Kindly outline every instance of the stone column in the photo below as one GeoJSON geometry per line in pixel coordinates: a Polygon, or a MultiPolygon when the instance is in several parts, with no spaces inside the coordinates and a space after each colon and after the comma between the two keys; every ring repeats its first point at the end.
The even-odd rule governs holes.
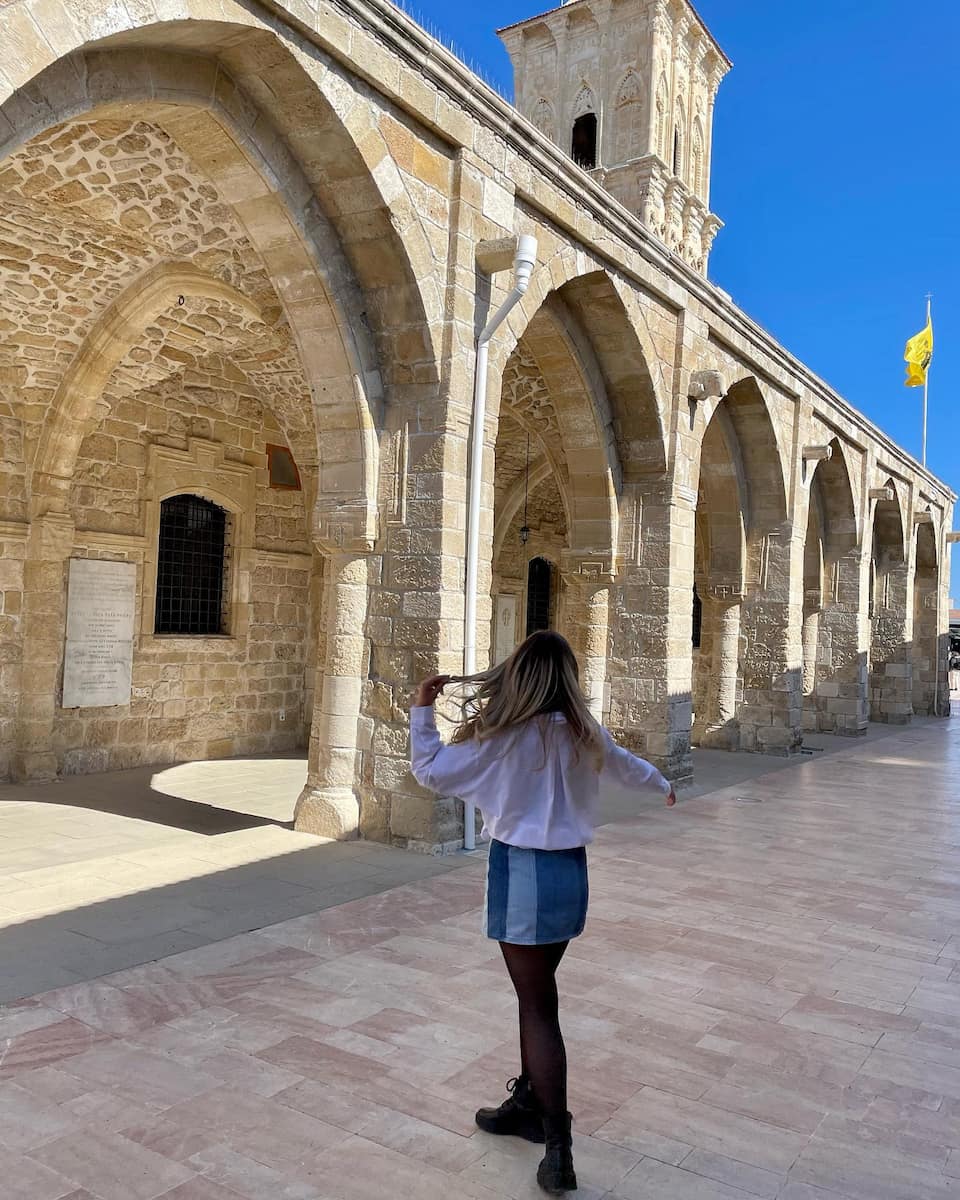
{"type": "Polygon", "coordinates": [[[296,806],[295,827],[298,831],[340,840],[357,838],[360,828],[360,804],[358,788],[360,739],[360,715],[366,660],[366,629],[370,555],[339,551],[325,558],[326,656],[321,664],[320,701],[315,713],[310,734],[308,780],[296,806]]]}
{"type": "Polygon", "coordinates": [[[705,725],[699,737],[701,746],[722,749],[735,749],[739,743],[738,720],[738,707],[740,676],[741,602],[739,597],[721,597],[705,601],[712,633],[712,652],[706,694],[707,707],[705,725]]]}
{"type": "Polygon", "coordinates": [[[695,490],[678,485],[674,492],[665,480],[638,481],[625,490],[621,513],[622,559],[610,591],[610,633],[607,670],[610,696],[608,726],[621,743],[652,761],[679,785],[693,778],[690,744],[692,668],[692,599],[693,595],[695,490]]]}
{"type": "Polygon", "coordinates": [[[605,720],[607,671],[607,653],[609,630],[610,586],[613,576],[610,570],[602,570],[591,573],[588,564],[580,563],[575,566],[567,559],[562,566],[562,577],[565,593],[564,617],[565,631],[580,665],[580,683],[593,715],[601,724],[605,720]]]}
{"type": "Polygon", "coordinates": [[[818,727],[817,683],[818,679],[820,631],[821,625],[821,610],[819,604],[807,600],[804,607],[803,622],[801,634],[802,646],[802,684],[803,706],[803,726],[805,730],[815,731],[818,727]]]}
{"type": "Polygon", "coordinates": [[[754,541],[749,549],[748,566],[749,591],[743,602],[741,614],[741,666],[743,694],[739,710],[740,748],[747,751],[787,755],[798,751],[802,742],[802,694],[801,663],[802,589],[791,587],[791,580],[802,578],[805,538],[793,538],[788,528],[781,527],[754,541]]]}
{"type": "Polygon", "coordinates": [[[66,613],[66,563],[73,548],[75,528],[71,517],[63,513],[51,512],[34,518],[27,538],[23,601],[23,653],[20,696],[12,774],[17,781],[41,781],[56,778],[60,763],[53,742],[54,725],[58,703],[64,648],[66,613]]]}
{"type": "Polygon", "coordinates": [[[936,715],[938,683],[942,684],[947,668],[946,658],[938,632],[938,599],[939,587],[936,570],[917,570],[914,591],[914,612],[912,646],[912,692],[913,712],[918,715],[936,715]]]}
{"type": "Polygon", "coordinates": [[[816,714],[815,730],[853,737],[864,734],[868,725],[867,660],[868,631],[859,611],[862,569],[859,553],[855,549],[833,563],[828,572],[831,581],[819,619],[817,680],[813,706],[816,714]]]}
{"type": "Polygon", "coordinates": [[[878,570],[871,639],[870,682],[870,720],[892,724],[910,724],[913,712],[911,645],[912,633],[912,605],[908,600],[910,594],[908,565],[901,561],[890,561],[878,570]]]}

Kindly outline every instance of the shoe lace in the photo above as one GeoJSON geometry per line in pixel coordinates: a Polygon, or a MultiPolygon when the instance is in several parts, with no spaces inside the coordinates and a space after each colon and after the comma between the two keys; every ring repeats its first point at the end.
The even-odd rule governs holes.
{"type": "Polygon", "coordinates": [[[508,1080],[506,1087],[511,1094],[515,1093],[520,1081],[519,1078],[515,1077],[508,1080]]]}

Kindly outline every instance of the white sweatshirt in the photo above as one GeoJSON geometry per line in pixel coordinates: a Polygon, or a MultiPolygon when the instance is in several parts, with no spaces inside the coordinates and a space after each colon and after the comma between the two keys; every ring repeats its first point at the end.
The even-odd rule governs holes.
{"type": "Polygon", "coordinates": [[[668,796],[672,786],[654,766],[616,744],[607,729],[603,731],[606,752],[602,772],[598,770],[589,752],[576,753],[563,716],[558,713],[538,718],[486,740],[444,745],[437,730],[433,707],[411,708],[411,769],[418,783],[444,796],[455,796],[478,807],[484,817],[484,834],[508,845],[540,849],[568,849],[588,845],[593,839],[601,778],[606,776],[629,788],[647,788],[668,796]]]}

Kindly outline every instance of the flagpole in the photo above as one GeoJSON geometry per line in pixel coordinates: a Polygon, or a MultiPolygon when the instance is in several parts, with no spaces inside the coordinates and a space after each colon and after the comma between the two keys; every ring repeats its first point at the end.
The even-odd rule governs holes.
{"type": "MultiPolygon", "coordinates": [[[[922,464],[926,469],[927,461],[927,438],[928,416],[928,388],[929,374],[931,363],[928,364],[924,374],[923,422],[922,449],[922,464]]],[[[927,327],[929,327],[931,320],[931,307],[932,295],[928,293],[927,298],[927,327]]]]}

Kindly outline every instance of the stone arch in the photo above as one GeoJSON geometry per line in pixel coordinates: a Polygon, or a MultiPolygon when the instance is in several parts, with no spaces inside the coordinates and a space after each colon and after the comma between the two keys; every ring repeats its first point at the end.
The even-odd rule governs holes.
{"type": "Polygon", "coordinates": [[[888,490],[888,495],[876,500],[871,523],[871,545],[869,585],[870,652],[869,663],[870,719],[885,723],[900,724],[909,723],[913,713],[911,636],[912,606],[909,585],[911,548],[905,533],[905,510],[896,480],[889,476],[881,485],[888,490]]]}
{"type": "Polygon", "coordinates": [[[666,76],[662,75],[656,92],[656,137],[657,153],[664,162],[668,161],[669,153],[668,148],[669,126],[669,91],[666,76]]]}
{"type": "Polygon", "coordinates": [[[552,140],[556,140],[556,122],[553,107],[545,98],[540,98],[535,107],[531,118],[534,125],[539,131],[552,140]]]}
{"type": "Polygon", "coordinates": [[[940,634],[939,606],[940,596],[938,537],[936,523],[932,515],[922,514],[923,519],[918,522],[914,539],[913,555],[914,563],[912,650],[912,697],[914,714],[928,716],[939,715],[949,689],[946,661],[947,639],[940,634]]]}
{"type": "Polygon", "coordinates": [[[789,669],[788,637],[791,569],[784,470],[774,423],[758,381],[750,375],[731,386],[723,399],[703,413],[698,485],[697,522],[700,528],[698,545],[709,548],[708,559],[701,549],[701,572],[705,562],[709,572],[697,590],[704,604],[702,638],[694,684],[695,719],[694,734],[701,745],[788,753],[799,740],[800,672],[789,669]]]}
{"type": "Polygon", "coordinates": [[[588,263],[586,268],[572,247],[561,250],[534,272],[527,294],[515,309],[491,357],[494,370],[502,371],[529,324],[554,293],[574,319],[598,366],[610,407],[622,473],[626,479],[665,473],[667,460],[666,414],[669,404],[669,369],[661,360],[641,312],[625,298],[625,291],[616,278],[601,268],[588,263]]]}
{"type": "Polygon", "coordinates": [[[803,617],[801,640],[803,675],[803,721],[805,730],[852,735],[865,731],[866,659],[860,648],[859,620],[861,572],[856,508],[845,451],[838,437],[831,440],[832,457],[818,462],[809,483],[808,520],[804,559],[803,617]]]}
{"type": "Polygon", "coordinates": [[[410,238],[421,263],[426,250],[419,223],[390,219],[407,194],[384,178],[387,158],[368,148],[369,165],[327,96],[272,34],[245,27],[210,26],[198,21],[177,29],[178,43],[221,52],[222,58],[196,57],[164,49],[175,31],[170,23],[138,30],[135,38],[151,49],[80,49],[41,72],[27,87],[33,104],[28,110],[17,93],[0,108],[13,130],[0,146],[2,157],[37,133],[78,114],[96,119],[131,112],[168,130],[224,193],[275,283],[312,391],[317,418],[333,436],[317,450],[323,476],[316,518],[318,536],[336,545],[349,537],[373,544],[380,432],[386,386],[379,363],[396,362],[401,383],[434,359],[425,306],[403,237],[410,238]],[[346,175],[354,169],[368,191],[371,210],[381,214],[373,235],[348,245],[340,236],[350,219],[339,215],[336,228],[318,195],[324,198],[322,149],[325,137],[327,152],[347,153],[346,175]],[[302,126],[285,140],[270,124],[270,117],[224,66],[225,56],[250,85],[255,79],[255,64],[269,63],[274,91],[259,89],[282,119],[300,106],[302,126]],[[386,272],[374,261],[373,243],[392,243],[394,270],[386,272]],[[325,116],[325,127],[312,132],[301,112],[310,105],[325,116]],[[290,96],[278,83],[289,82],[290,96]]]}
{"type": "Polygon", "coordinates": [[[644,97],[639,78],[632,66],[624,76],[617,90],[615,102],[615,130],[613,163],[618,165],[639,157],[644,141],[644,97]]]}
{"type": "Polygon", "coordinates": [[[228,283],[193,267],[190,263],[160,263],[127,287],[93,325],[79,351],[62,378],[41,435],[34,466],[33,487],[37,515],[42,515],[59,498],[61,511],[66,511],[64,487],[68,489],[82,441],[99,419],[98,407],[105,385],[117,365],[138,342],[147,326],[180,295],[230,302],[258,322],[264,320],[261,311],[247,296],[228,283]]]}
{"type": "Polygon", "coordinates": [[[691,147],[691,185],[695,195],[702,198],[705,190],[705,179],[704,175],[705,163],[705,142],[702,123],[699,116],[695,119],[691,147]]]}

